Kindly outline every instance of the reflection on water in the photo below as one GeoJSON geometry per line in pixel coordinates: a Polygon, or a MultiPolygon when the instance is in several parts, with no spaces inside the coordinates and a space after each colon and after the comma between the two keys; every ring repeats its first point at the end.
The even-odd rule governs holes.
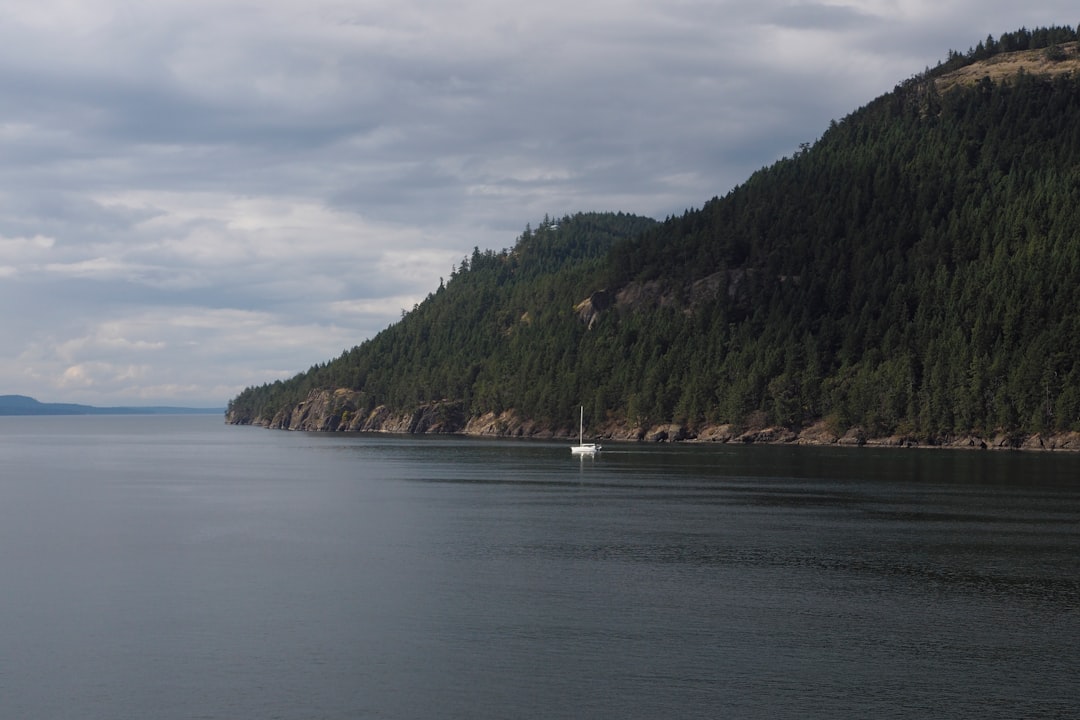
{"type": "Polygon", "coordinates": [[[301,434],[222,426],[218,418],[54,419],[0,424],[0,572],[6,581],[0,604],[8,663],[0,667],[0,717],[321,718],[1067,717],[1077,706],[1075,643],[1080,636],[1080,456],[1060,454],[729,446],[612,446],[595,458],[573,458],[565,443],[301,434]]]}

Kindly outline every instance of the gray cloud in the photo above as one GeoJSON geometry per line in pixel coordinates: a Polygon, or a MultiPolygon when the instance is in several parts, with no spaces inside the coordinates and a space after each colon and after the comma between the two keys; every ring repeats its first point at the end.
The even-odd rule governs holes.
{"type": "Polygon", "coordinates": [[[797,29],[815,29],[827,31],[836,31],[871,26],[874,21],[873,15],[857,7],[822,3],[795,3],[781,9],[774,15],[773,20],[777,25],[797,29]]]}
{"type": "Polygon", "coordinates": [[[150,6],[101,0],[75,4],[47,0],[0,9],[0,297],[7,312],[0,330],[0,391],[95,404],[221,404],[243,387],[299,372],[376,333],[429,293],[472,248],[507,248],[526,223],[579,210],[618,210],[660,217],[697,206],[820,134],[825,126],[955,50],[1018,27],[1069,22],[1072,8],[1063,2],[1009,3],[863,0],[844,3],[716,0],[506,3],[483,0],[386,2],[163,0],[150,6]]]}

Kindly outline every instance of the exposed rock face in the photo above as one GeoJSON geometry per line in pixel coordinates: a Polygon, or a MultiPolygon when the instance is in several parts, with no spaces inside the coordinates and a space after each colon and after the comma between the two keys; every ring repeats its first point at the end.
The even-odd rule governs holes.
{"type": "Polygon", "coordinates": [[[453,434],[462,432],[466,424],[462,403],[445,402],[427,404],[417,408],[411,413],[392,414],[385,406],[378,406],[362,419],[358,416],[347,430],[355,432],[381,432],[407,434],[453,434]]]}
{"type": "Polygon", "coordinates": [[[671,301],[671,297],[665,295],[663,286],[658,281],[649,281],[645,282],[631,282],[618,291],[616,298],[617,303],[620,307],[639,308],[649,308],[668,305],[671,301]]]}
{"type": "Polygon", "coordinates": [[[705,426],[697,435],[697,441],[708,442],[715,442],[724,443],[732,441],[736,438],[736,433],[734,427],[730,424],[705,426]]]}
{"type": "Polygon", "coordinates": [[[1080,433],[1074,432],[1070,432],[1054,435],[1035,434],[1027,438],[1021,443],[1020,447],[1024,449],[1045,450],[1080,450],[1080,433]]]}
{"type": "Polygon", "coordinates": [[[866,437],[861,427],[855,427],[849,429],[841,436],[837,439],[837,443],[841,445],[853,445],[860,446],[866,444],[866,437]]]}
{"type": "Polygon", "coordinates": [[[781,427],[768,427],[760,430],[755,430],[749,431],[738,436],[735,440],[745,443],[794,443],[798,438],[798,433],[790,429],[781,427]]]}
{"type": "MultiPolygon", "coordinates": [[[[311,392],[304,401],[270,419],[227,416],[226,421],[235,424],[255,424],[277,429],[330,432],[377,432],[403,434],[435,433],[544,439],[576,438],[576,428],[554,429],[522,416],[513,410],[468,417],[464,402],[444,401],[425,404],[409,412],[394,412],[382,404],[367,412],[362,393],[346,389],[325,389],[311,392]]],[[[904,435],[872,438],[860,427],[851,428],[839,434],[822,420],[801,430],[784,427],[753,425],[748,429],[725,424],[690,427],[675,423],[665,423],[647,427],[629,426],[615,419],[593,433],[595,437],[609,441],[650,442],[774,443],[786,444],[895,447],[945,447],[949,448],[1080,451],[1080,432],[1024,435],[1002,433],[984,437],[972,435],[917,439],[904,435]]]]}
{"type": "Polygon", "coordinates": [[[357,410],[357,400],[360,394],[346,389],[315,391],[310,393],[307,399],[297,405],[289,412],[279,412],[270,422],[268,426],[273,429],[296,429],[320,431],[331,431],[344,430],[357,410]]]}
{"type": "Polygon", "coordinates": [[[657,426],[645,432],[643,439],[647,442],[676,442],[688,439],[688,432],[683,426],[676,424],[666,424],[657,426]]]}
{"type": "Polygon", "coordinates": [[[806,428],[800,433],[797,441],[799,444],[814,445],[820,445],[837,444],[840,438],[827,422],[823,421],[819,421],[806,428]]]}
{"type": "Polygon", "coordinates": [[[464,434],[482,436],[509,437],[550,438],[556,435],[549,429],[540,427],[535,421],[522,418],[512,409],[499,414],[489,413],[469,419],[464,429],[464,434]]]}
{"type": "Polygon", "coordinates": [[[1043,446],[1048,449],[1069,450],[1080,450],[1080,432],[1068,432],[1049,436],[1043,446]]]}
{"type": "Polygon", "coordinates": [[[456,402],[433,403],[421,406],[408,413],[394,413],[384,406],[377,406],[369,412],[362,412],[362,394],[348,389],[312,391],[305,400],[289,410],[280,412],[268,421],[256,420],[252,422],[274,429],[332,432],[379,432],[416,434],[423,433],[461,433],[466,425],[463,404],[456,402]]]}
{"type": "Polygon", "coordinates": [[[613,300],[611,294],[605,290],[600,290],[591,294],[590,297],[577,304],[574,308],[580,319],[584,323],[591,329],[599,316],[613,304],[613,300]]]}
{"type": "MultiPolygon", "coordinates": [[[[737,303],[745,305],[750,299],[749,281],[753,279],[757,271],[751,268],[742,268],[715,272],[686,286],[674,286],[654,280],[630,282],[616,292],[613,305],[621,309],[652,309],[660,307],[676,307],[688,312],[715,299],[722,293],[737,303]]],[[[781,283],[801,283],[801,276],[776,276],[781,283]]]]}

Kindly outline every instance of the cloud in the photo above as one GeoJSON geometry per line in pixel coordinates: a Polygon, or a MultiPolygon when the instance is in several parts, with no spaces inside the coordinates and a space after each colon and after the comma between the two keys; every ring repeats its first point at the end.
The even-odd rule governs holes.
{"type": "Polygon", "coordinates": [[[661,217],[695,207],[818,135],[829,124],[954,50],[1019,27],[1067,22],[1074,10],[1064,2],[849,0],[845,2],[708,0],[516,3],[476,0],[341,3],[337,0],[163,0],[150,4],[97,0],[41,0],[0,6],[0,302],[7,311],[0,329],[0,390],[75,402],[222,404],[239,388],[304,371],[381,330],[433,290],[472,249],[509,247],[527,223],[580,210],[615,210],[661,217]]]}
{"type": "Polygon", "coordinates": [[[775,25],[799,30],[816,29],[833,33],[857,27],[865,27],[873,22],[874,16],[862,9],[850,6],[820,3],[798,3],[779,10],[774,17],[775,25]]]}
{"type": "MultiPolygon", "coordinates": [[[[285,378],[306,367],[292,366],[297,353],[310,354],[310,365],[336,355],[354,343],[349,329],[326,322],[291,323],[288,319],[266,312],[208,309],[200,307],[177,307],[121,314],[61,335],[41,333],[20,354],[11,367],[0,363],[0,371],[6,375],[16,372],[23,377],[94,404],[119,404],[109,398],[131,398],[140,402],[160,402],[176,396],[154,394],[162,388],[226,388],[230,396],[248,385],[285,378]],[[215,368],[214,377],[207,378],[207,368],[215,368]]],[[[191,394],[198,404],[223,405],[227,397],[205,397],[205,390],[191,394]]]]}
{"type": "Polygon", "coordinates": [[[55,242],[53,238],[38,234],[32,237],[8,237],[0,236],[0,262],[20,264],[36,261],[47,256],[47,252],[54,246],[55,242]]]}

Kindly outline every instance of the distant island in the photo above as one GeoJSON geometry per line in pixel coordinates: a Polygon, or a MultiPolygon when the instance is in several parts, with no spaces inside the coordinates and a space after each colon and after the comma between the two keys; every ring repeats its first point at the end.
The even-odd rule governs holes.
{"type": "Polygon", "coordinates": [[[153,415],[176,414],[222,414],[223,408],[197,408],[162,406],[140,407],[99,407],[69,403],[43,403],[31,397],[20,395],[0,395],[0,416],[79,415],[153,415]]]}

